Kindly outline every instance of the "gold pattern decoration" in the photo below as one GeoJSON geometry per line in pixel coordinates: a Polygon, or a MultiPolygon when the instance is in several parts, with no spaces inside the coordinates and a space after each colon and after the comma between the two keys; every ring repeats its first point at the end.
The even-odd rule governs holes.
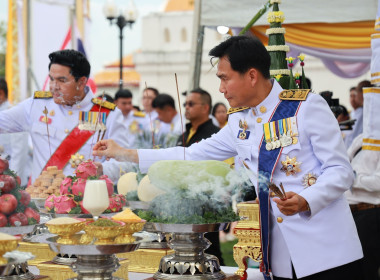
{"type": "Polygon", "coordinates": [[[297,161],[296,157],[291,158],[288,156],[285,157],[287,158],[283,161],[281,161],[282,165],[281,171],[285,172],[286,174],[286,176],[293,175],[294,175],[302,170],[299,167],[301,163],[302,162],[297,162],[297,161]]]}
{"type": "Polygon", "coordinates": [[[49,113],[50,116],[55,116],[55,111],[53,110],[52,109],[49,113]]]}
{"type": "Polygon", "coordinates": [[[244,202],[237,205],[238,212],[241,219],[238,223],[234,229],[234,234],[238,239],[238,243],[234,245],[233,250],[233,257],[239,268],[235,273],[237,275],[241,277],[241,279],[246,279],[247,273],[246,274],[247,264],[246,259],[249,258],[257,262],[261,262],[262,258],[261,243],[260,231],[259,210],[259,205],[255,202],[244,202]]]}
{"type": "Polygon", "coordinates": [[[110,102],[103,100],[100,98],[93,98],[92,101],[93,104],[100,105],[100,106],[108,109],[113,110],[115,109],[116,105],[110,102]]]}
{"type": "Polygon", "coordinates": [[[238,112],[243,111],[250,108],[251,107],[238,107],[236,108],[230,108],[227,113],[228,115],[231,114],[238,112]]]}
{"type": "Polygon", "coordinates": [[[36,265],[42,262],[44,262],[52,260],[57,254],[51,250],[48,244],[40,243],[19,242],[19,248],[18,246],[17,250],[23,252],[30,252],[33,256],[34,254],[35,258],[31,260],[28,260],[28,264],[31,265],[36,265]]]}
{"type": "Polygon", "coordinates": [[[291,90],[286,90],[282,91],[279,95],[279,98],[282,100],[287,100],[302,101],[306,100],[307,97],[310,91],[310,89],[295,89],[291,90]]]}
{"type": "Polygon", "coordinates": [[[49,91],[35,91],[34,95],[34,99],[45,99],[52,98],[53,96],[53,94],[49,91]]]}

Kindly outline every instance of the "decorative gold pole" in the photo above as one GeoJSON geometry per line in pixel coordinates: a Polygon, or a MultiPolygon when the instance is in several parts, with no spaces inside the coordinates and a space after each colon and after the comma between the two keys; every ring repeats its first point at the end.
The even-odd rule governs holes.
{"type": "Polygon", "coordinates": [[[260,228],[259,209],[259,204],[253,201],[251,202],[245,202],[237,204],[238,213],[241,218],[237,225],[234,229],[234,234],[238,239],[238,243],[234,245],[233,252],[233,256],[235,261],[238,265],[239,269],[234,273],[239,276],[241,280],[247,280],[247,275],[246,271],[247,267],[247,259],[248,257],[257,262],[261,262],[262,258],[261,245],[260,228]]]}

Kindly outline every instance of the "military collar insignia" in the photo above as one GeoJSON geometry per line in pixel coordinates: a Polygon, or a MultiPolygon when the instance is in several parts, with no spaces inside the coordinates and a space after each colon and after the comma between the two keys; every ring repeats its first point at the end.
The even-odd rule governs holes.
{"type": "Polygon", "coordinates": [[[53,97],[53,94],[49,91],[35,91],[34,94],[34,99],[48,99],[53,97]]]}
{"type": "Polygon", "coordinates": [[[116,105],[110,102],[103,100],[100,98],[92,98],[92,103],[108,109],[110,110],[114,110],[116,106],[116,105]]]}
{"type": "Polygon", "coordinates": [[[242,111],[249,109],[251,107],[238,107],[234,108],[230,108],[227,113],[228,115],[231,114],[242,111]]]}
{"type": "Polygon", "coordinates": [[[281,161],[282,165],[281,171],[282,171],[286,173],[286,176],[293,175],[297,175],[295,174],[301,171],[300,166],[301,162],[297,162],[297,161],[296,157],[290,158],[288,157],[290,156],[286,156],[286,159],[283,161],[281,161]]]}
{"type": "Polygon", "coordinates": [[[310,89],[294,89],[292,90],[286,90],[282,91],[279,95],[279,98],[282,100],[288,100],[299,101],[305,101],[310,91],[310,89]]]}

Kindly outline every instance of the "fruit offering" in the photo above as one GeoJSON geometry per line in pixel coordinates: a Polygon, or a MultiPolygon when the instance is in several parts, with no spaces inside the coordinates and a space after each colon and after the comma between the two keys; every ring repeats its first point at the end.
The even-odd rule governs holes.
{"type": "Polygon", "coordinates": [[[1,157],[0,158],[0,227],[21,226],[36,224],[40,222],[40,215],[37,208],[33,202],[31,202],[31,195],[20,187],[20,178],[13,171],[9,169],[9,164],[7,160],[1,157]]]}
{"type": "Polygon", "coordinates": [[[79,164],[77,168],[74,172],[76,176],[68,176],[64,178],[60,185],[60,195],[52,194],[48,196],[45,202],[45,209],[52,213],[63,214],[86,214],[90,213],[83,207],[83,198],[87,180],[105,180],[107,187],[109,199],[109,206],[105,211],[105,213],[120,212],[126,203],[125,195],[114,194],[114,189],[112,180],[109,179],[107,175],[97,176],[97,167],[92,160],[88,160],[79,164]]]}

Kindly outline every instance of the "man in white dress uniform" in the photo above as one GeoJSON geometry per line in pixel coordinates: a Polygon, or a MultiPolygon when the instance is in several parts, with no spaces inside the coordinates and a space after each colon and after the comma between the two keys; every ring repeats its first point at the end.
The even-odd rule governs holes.
{"type": "MultiPolygon", "coordinates": [[[[123,123],[123,116],[114,104],[95,98],[90,88],[86,85],[90,72],[90,64],[82,53],[72,50],[55,51],[49,55],[50,62],[49,66],[50,92],[36,92],[34,96],[5,111],[0,111],[0,133],[9,133],[26,131],[30,133],[34,148],[32,178],[32,183],[47,166],[54,165],[63,170],[65,175],[72,175],[75,168],[69,162],[72,155],[81,155],[85,159],[92,159],[91,148],[97,141],[99,134],[106,139],[113,138],[123,147],[127,147],[127,132],[123,123]],[[102,117],[96,122],[97,115],[102,117]]],[[[120,163],[113,161],[98,164],[99,173],[103,172],[115,181],[119,178],[120,163]]]]}
{"type": "MultiPolygon", "coordinates": [[[[349,206],[343,194],[352,185],[354,174],[347,156],[337,121],[323,98],[304,90],[296,99],[293,91],[284,91],[276,81],[269,78],[270,57],[262,43],[256,39],[242,36],[236,36],[228,39],[210,51],[210,56],[218,58],[218,68],[217,75],[220,79],[220,90],[233,109],[227,125],[211,137],[193,145],[186,149],[186,160],[224,160],[237,155],[251,174],[250,179],[255,186],[260,200],[261,227],[263,228],[264,216],[268,215],[269,239],[265,246],[269,246],[268,264],[275,279],[346,279],[359,280],[361,265],[360,260],[363,256],[361,245],[349,206]],[[281,199],[268,190],[268,183],[259,179],[263,175],[261,166],[274,159],[274,164],[269,175],[270,181],[278,186],[282,183],[286,193],[281,199]],[[270,195],[268,199],[262,199],[262,193],[270,195]],[[261,208],[266,206],[270,207],[265,214],[261,208]],[[285,118],[275,119],[280,112],[285,118]],[[277,152],[276,158],[270,156],[277,152]]],[[[120,148],[111,139],[97,143],[94,148],[94,155],[123,160],[138,162],[142,171],[146,171],[153,162],[164,159],[183,160],[183,147],[158,150],[128,150],[120,148]]],[[[271,279],[264,263],[265,279],[271,279]]]]}

